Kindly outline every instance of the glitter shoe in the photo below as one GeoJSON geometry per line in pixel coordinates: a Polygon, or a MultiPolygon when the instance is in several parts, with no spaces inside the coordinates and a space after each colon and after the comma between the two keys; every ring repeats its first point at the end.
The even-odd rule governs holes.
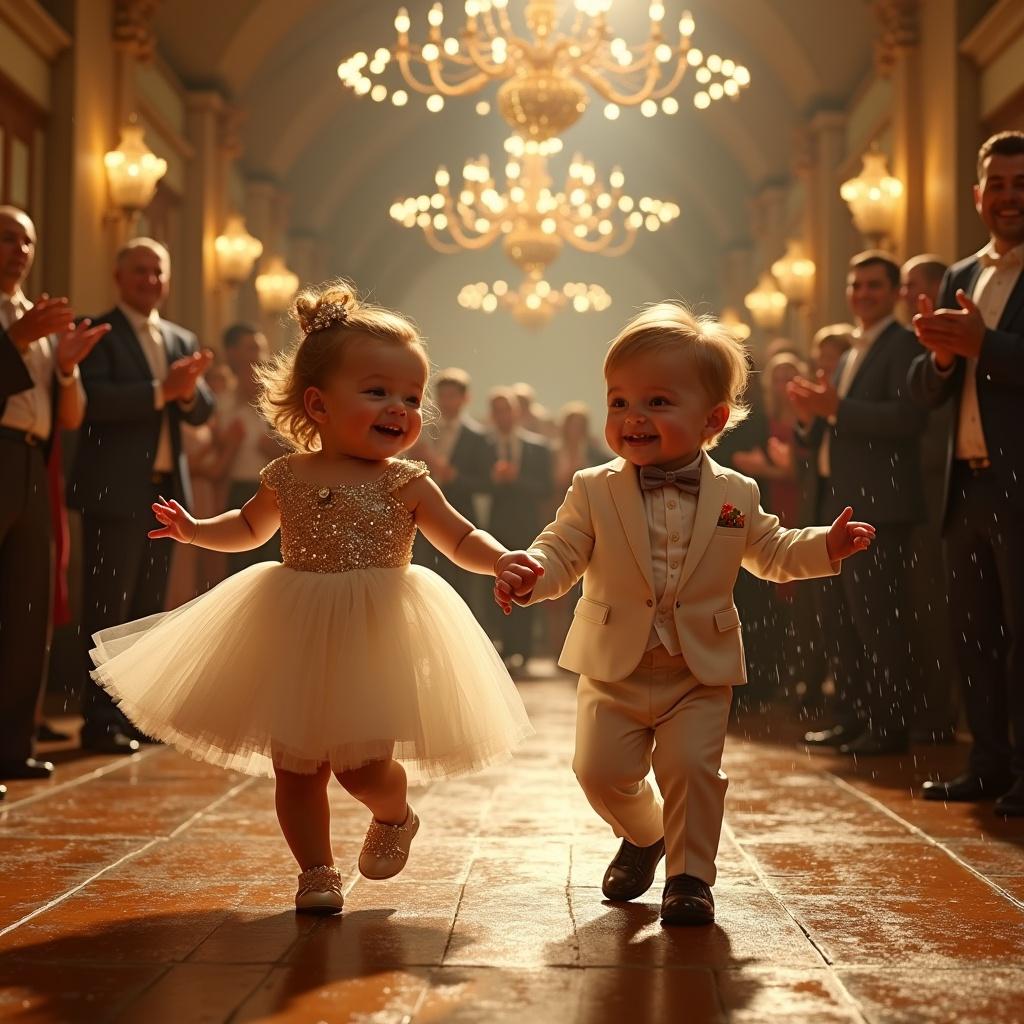
{"type": "Polygon", "coordinates": [[[298,877],[298,888],[295,899],[296,910],[322,914],[336,914],[342,911],[344,903],[341,875],[334,866],[319,865],[305,870],[298,877]]]}
{"type": "Polygon", "coordinates": [[[405,823],[399,826],[384,824],[372,820],[368,830],[358,862],[360,873],[368,879],[383,880],[397,875],[405,866],[413,839],[418,832],[420,821],[410,806],[405,823]]]}

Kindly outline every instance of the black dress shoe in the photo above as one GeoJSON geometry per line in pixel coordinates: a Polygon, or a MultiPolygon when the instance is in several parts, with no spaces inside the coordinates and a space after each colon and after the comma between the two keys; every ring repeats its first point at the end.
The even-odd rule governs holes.
{"type": "Polygon", "coordinates": [[[837,725],[818,731],[810,731],[804,734],[803,742],[806,746],[814,748],[837,748],[855,738],[857,734],[852,730],[842,725],[837,725]]]}
{"type": "Polygon", "coordinates": [[[853,740],[840,746],[839,750],[841,754],[863,757],[868,757],[907,753],[910,747],[906,733],[892,733],[884,735],[878,735],[870,732],[866,732],[853,740]]]}
{"type": "Polygon", "coordinates": [[[54,766],[51,762],[38,760],[34,758],[28,758],[20,761],[0,761],[0,778],[5,779],[35,780],[48,778],[53,774],[54,766]]]}
{"type": "Polygon", "coordinates": [[[72,738],[70,734],[55,729],[46,722],[42,722],[37,726],[35,739],[39,742],[62,742],[70,740],[72,738]]]}
{"type": "Polygon", "coordinates": [[[997,799],[994,806],[996,814],[1006,817],[1024,817],[1024,777],[1018,777],[1009,790],[997,799]]]}
{"type": "Polygon", "coordinates": [[[119,728],[112,726],[105,728],[83,728],[80,737],[80,744],[82,748],[98,753],[113,754],[132,754],[138,752],[141,748],[139,741],[123,732],[119,728]]]}
{"type": "Polygon", "coordinates": [[[661,918],[663,925],[704,925],[713,923],[715,918],[714,900],[711,889],[703,880],[687,874],[683,874],[667,878],[662,901],[661,918]]]}
{"type": "Polygon", "coordinates": [[[948,802],[974,802],[992,799],[1005,792],[1013,780],[1006,776],[981,776],[972,772],[966,772],[947,781],[937,780],[927,780],[922,787],[921,794],[924,799],[948,802]]]}
{"type": "Polygon", "coordinates": [[[613,901],[627,901],[635,899],[647,892],[653,883],[658,864],[665,854],[664,838],[647,847],[639,847],[623,839],[618,852],[606,871],[602,884],[602,890],[606,898],[613,901]]]}

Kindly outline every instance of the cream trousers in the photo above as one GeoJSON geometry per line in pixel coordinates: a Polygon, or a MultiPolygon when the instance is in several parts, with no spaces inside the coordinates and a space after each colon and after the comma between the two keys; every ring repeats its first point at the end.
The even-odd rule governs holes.
{"type": "Polygon", "coordinates": [[[573,770],[592,807],[612,828],[617,836],[639,846],[648,846],[665,836],[667,854],[666,875],[691,874],[713,886],[716,876],[715,860],[719,842],[728,780],[721,763],[733,687],[701,685],[690,672],[683,657],[671,655],[661,646],[647,652],[632,674],[619,682],[604,682],[581,675],[578,690],[576,745],[573,770]],[[661,799],[646,780],[652,764],[661,799]]]}

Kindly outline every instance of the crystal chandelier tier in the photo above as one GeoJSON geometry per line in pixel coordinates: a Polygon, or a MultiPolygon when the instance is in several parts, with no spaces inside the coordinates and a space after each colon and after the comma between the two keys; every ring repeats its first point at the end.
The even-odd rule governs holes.
{"type": "Polygon", "coordinates": [[[526,276],[516,289],[503,280],[499,280],[490,285],[482,281],[464,286],[458,296],[459,305],[466,309],[491,313],[500,309],[510,312],[518,322],[531,329],[538,329],[546,325],[554,315],[565,309],[571,309],[577,313],[602,312],[611,306],[611,297],[600,285],[572,282],[558,288],[546,280],[538,270],[526,276]]]}
{"type": "Polygon", "coordinates": [[[445,254],[484,249],[500,239],[506,256],[528,275],[542,272],[556,259],[565,244],[585,253],[620,256],[630,249],[641,231],[653,232],[676,219],[681,211],[676,204],[645,196],[636,200],[624,191],[624,172],[614,167],[605,183],[592,163],[577,155],[570,161],[562,187],[556,190],[548,165],[549,156],[562,150],[560,139],[536,142],[514,137],[506,141],[505,185],[500,191],[486,155],[467,162],[462,170],[462,185],[456,188],[446,167],[435,172],[436,191],[393,203],[390,216],[405,227],[421,229],[431,247],[445,254]]]}
{"type": "MultiPolygon", "coordinates": [[[[359,51],[338,66],[340,82],[361,96],[403,107],[409,100],[409,90],[426,96],[426,108],[433,113],[442,110],[447,98],[473,96],[496,82],[498,110],[513,130],[529,139],[542,140],[559,136],[584,114],[593,93],[605,100],[604,115],[613,121],[624,107],[639,107],[643,116],[677,113],[680,101],[673,95],[689,71],[698,85],[691,101],[700,110],[725,97],[736,98],[751,81],[747,67],[714,53],[706,55],[690,42],[696,26],[691,12],[683,10],[670,43],[663,29],[667,9],[662,2],[649,3],[647,39],[632,45],[613,32],[605,17],[613,0],[575,0],[572,21],[556,0],[528,0],[523,6],[524,32],[513,23],[508,0],[465,0],[465,24],[456,32],[446,32],[443,4],[435,3],[428,12],[426,41],[420,45],[410,42],[411,18],[403,7],[394,20],[398,38],[392,50],[381,46],[372,55],[359,51]],[[382,80],[395,65],[402,83],[391,88],[382,80]]],[[[480,114],[490,113],[490,103],[482,99],[476,106],[480,114]]]]}

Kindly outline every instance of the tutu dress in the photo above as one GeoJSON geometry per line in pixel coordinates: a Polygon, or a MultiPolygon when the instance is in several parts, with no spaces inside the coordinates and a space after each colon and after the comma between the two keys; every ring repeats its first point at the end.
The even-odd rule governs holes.
{"type": "Polygon", "coordinates": [[[413,516],[394,492],[428,470],[423,463],[394,458],[374,481],[321,489],[296,478],[288,455],[265,466],[261,480],[275,491],[280,510],[283,563],[262,563],[249,567],[177,609],[96,633],[93,675],[140,730],[196,758],[251,775],[271,776],[274,766],[309,774],[326,761],[338,772],[391,756],[403,762],[413,783],[470,773],[507,757],[532,730],[517,690],[487,637],[457,593],[435,573],[410,563],[416,528],[413,516]]]}

